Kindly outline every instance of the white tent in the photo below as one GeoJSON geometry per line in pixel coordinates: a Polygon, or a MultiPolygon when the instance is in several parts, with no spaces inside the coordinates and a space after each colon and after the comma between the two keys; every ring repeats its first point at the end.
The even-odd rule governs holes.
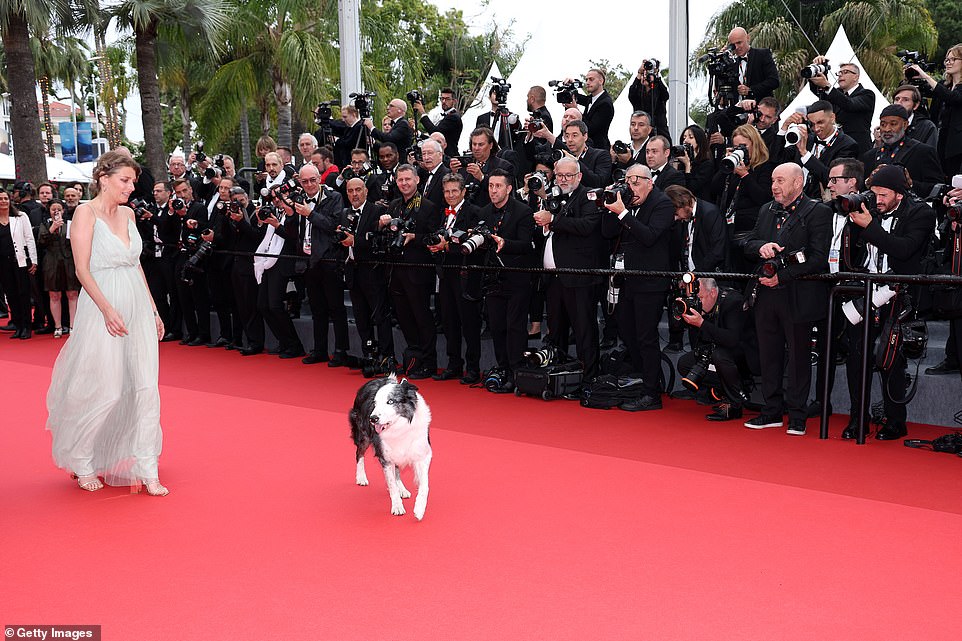
{"type": "Polygon", "coordinates": [[[46,162],[48,179],[52,182],[81,182],[86,183],[91,180],[91,176],[84,173],[82,169],[76,164],[67,162],[59,158],[46,157],[46,162]]]}
{"type": "MultiPolygon", "coordinates": [[[[889,103],[888,99],[882,94],[866,72],[856,55],[845,32],[844,27],[840,26],[831,45],[825,54],[832,68],[828,74],[829,81],[834,85],[837,79],[837,72],[840,64],[850,62],[856,64],[861,70],[860,82],[864,88],[868,89],[876,94],[875,108],[872,121],[872,127],[878,124],[881,112],[889,103]]],[[[795,98],[783,111],[781,115],[782,120],[796,111],[796,108],[810,105],[819,98],[812,92],[806,80],[802,89],[795,98]]]]}
{"type": "Polygon", "coordinates": [[[15,180],[16,176],[16,169],[14,160],[12,156],[4,154],[0,154],[0,180],[15,180]]]}

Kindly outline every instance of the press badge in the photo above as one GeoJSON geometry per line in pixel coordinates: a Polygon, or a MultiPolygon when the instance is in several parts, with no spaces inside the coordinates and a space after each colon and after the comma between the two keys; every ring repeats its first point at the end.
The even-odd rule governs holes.
{"type": "Polygon", "coordinates": [[[831,249],[829,253],[828,262],[831,266],[831,264],[837,265],[839,262],[839,249],[831,249]]]}

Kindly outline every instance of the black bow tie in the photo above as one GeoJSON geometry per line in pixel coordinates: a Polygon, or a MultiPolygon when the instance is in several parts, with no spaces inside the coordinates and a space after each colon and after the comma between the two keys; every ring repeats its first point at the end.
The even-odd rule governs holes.
{"type": "Polygon", "coordinates": [[[353,209],[353,213],[358,216],[361,214],[361,209],[353,209]]]}
{"type": "Polygon", "coordinates": [[[737,56],[738,61],[740,62],[742,61],[747,62],[748,60],[748,56],[746,55],[742,56],[737,56]]]}

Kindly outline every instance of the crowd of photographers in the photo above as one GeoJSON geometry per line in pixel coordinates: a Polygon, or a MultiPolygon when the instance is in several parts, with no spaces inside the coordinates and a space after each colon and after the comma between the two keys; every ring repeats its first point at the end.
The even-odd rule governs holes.
{"type": "MultiPolygon", "coordinates": [[[[907,81],[883,110],[878,131],[870,131],[876,95],[860,85],[857,65],[817,58],[801,72],[819,100],[779,121],[781,107],[771,94],[781,84],[770,50],[753,48],[744,29],[735,28],[726,46],[702,57],[711,77],[712,109],[704,126],[690,125],[674,143],[668,137],[666,106],[669,96],[656,59],[644,61],[628,89],[633,111],[624,139],[607,140],[614,110],[603,70],[547,83],[565,110],[557,129],[546,106],[550,91],[535,85],[527,92],[527,116],[511,113],[505,106],[510,85],[494,77],[489,111],[471,124],[470,149],[456,149],[464,126],[451,89],[439,92],[440,118],[430,118],[420,91],[390,101],[379,128],[371,118],[372,94],[354,94],[335,119],[330,102],[318,106],[315,132],[300,135],[295,153],[262,137],[256,148],[260,163],[249,184],[238,176],[230,156],[171,156],[166,179],[140,186],[132,202],[144,242],[143,267],[171,342],[234,349],[248,357],[265,351],[265,326],[278,340],[278,356],[359,368],[368,376],[398,371],[413,379],[459,380],[497,393],[514,392],[518,370],[564,362],[572,342],[585,391],[613,368],[642,380],[618,407],[629,412],[662,408],[662,351],[686,352],[677,362],[688,397],[713,406],[709,421],[740,419],[760,376],[760,413],[743,424],[750,428],[784,427],[797,436],[828,399],[837,362],[845,362],[852,409],[871,402],[860,376],[862,322],[871,323],[871,339],[883,344],[909,320],[938,311],[951,320],[945,360],[930,373],[958,372],[962,302],[953,290],[879,283],[870,302],[847,299],[837,306],[828,332],[828,299],[833,283],[799,277],[823,273],[959,274],[962,266],[962,139],[962,45],[949,48],[942,82],[915,52],[902,52],[907,81]],[[314,329],[309,351],[302,343],[292,322],[306,297],[314,329]],[[351,355],[346,290],[363,351],[351,355]],[[752,274],[751,280],[686,276],[679,280],[668,272],[752,274]],[[491,335],[496,362],[482,363],[481,335],[491,335]],[[658,324],[668,310],[668,344],[663,346],[658,324]],[[813,353],[821,360],[811,403],[813,353]],[[210,335],[210,310],[217,313],[220,336],[210,335]],[[654,277],[625,276],[620,269],[658,272],[654,277]],[[438,359],[437,333],[445,336],[446,354],[438,359]],[[395,323],[405,341],[394,345],[395,323]]],[[[905,330],[904,348],[878,356],[885,398],[876,439],[905,436],[906,368],[912,345],[905,330]]],[[[857,411],[842,436],[855,438],[857,411]]]]}

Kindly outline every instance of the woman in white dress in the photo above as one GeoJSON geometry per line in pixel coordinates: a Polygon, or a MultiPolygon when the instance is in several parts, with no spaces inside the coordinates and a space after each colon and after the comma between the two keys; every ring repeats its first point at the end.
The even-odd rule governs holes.
{"type": "Polygon", "coordinates": [[[142,246],[131,209],[123,205],[134,190],[140,167],[123,152],[111,151],[100,156],[93,172],[93,200],[78,207],[72,218],[71,237],[77,275],[83,289],[79,298],[75,324],[56,361],[47,397],[48,417],[47,429],[52,433],[54,463],[75,475],[82,490],[95,491],[104,487],[98,476],[110,485],[146,486],[149,495],[162,496],[169,492],[159,481],[158,460],[162,445],[158,375],[158,342],[165,332],[139,262],[142,246]]]}

